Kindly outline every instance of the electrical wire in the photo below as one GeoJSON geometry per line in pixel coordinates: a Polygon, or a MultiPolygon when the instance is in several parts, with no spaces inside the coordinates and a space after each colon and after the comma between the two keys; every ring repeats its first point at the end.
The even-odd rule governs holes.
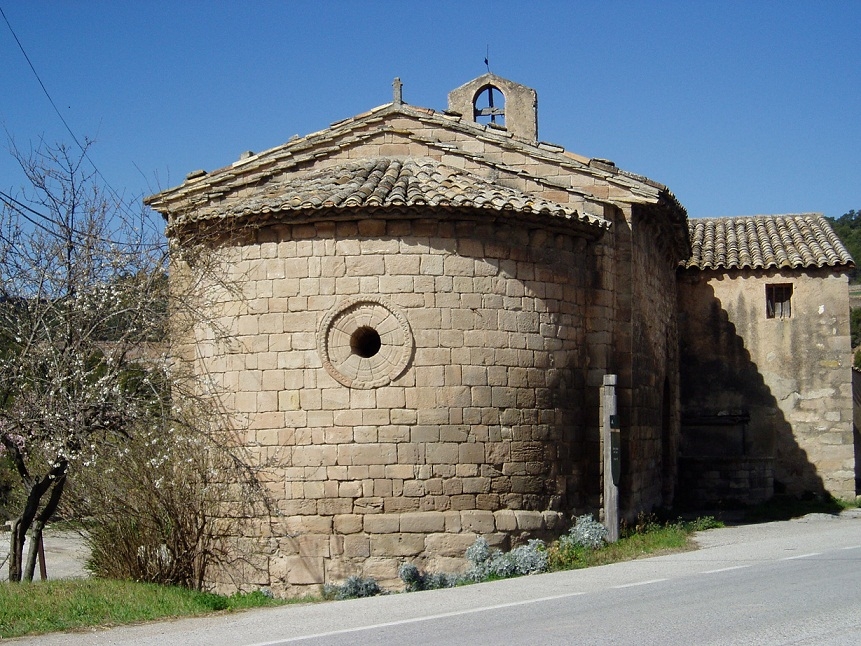
{"type": "Polygon", "coordinates": [[[81,150],[84,157],[91,165],[114,199],[119,209],[127,215],[131,215],[124,202],[110,184],[90,157],[85,146],[80,142],[57,106],[23,46],[1,6],[0,13],[13,37],[50,104],[75,143],[81,150]]]}
{"type": "MultiPolygon", "coordinates": [[[[9,208],[16,212],[29,223],[52,236],[59,236],[58,232],[30,216],[28,212],[56,227],[67,229],[69,233],[80,238],[86,237],[98,242],[111,245],[128,245],[129,241],[119,241],[95,235],[72,228],[70,229],[62,222],[40,212],[0,190],[0,200],[9,208]]],[[[133,246],[152,249],[157,249],[165,246],[157,242],[145,244],[139,243],[133,246]]]]}

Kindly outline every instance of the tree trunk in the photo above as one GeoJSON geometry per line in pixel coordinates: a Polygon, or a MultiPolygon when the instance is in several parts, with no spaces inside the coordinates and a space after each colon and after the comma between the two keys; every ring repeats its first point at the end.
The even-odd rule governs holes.
{"type": "Polygon", "coordinates": [[[22,560],[24,541],[26,530],[20,518],[13,519],[11,528],[8,570],[8,580],[11,582],[20,582],[22,574],[22,560]]]}
{"type": "Polygon", "coordinates": [[[44,527],[47,522],[53,515],[59,503],[65,484],[66,476],[62,475],[54,480],[49,499],[46,505],[33,521],[30,533],[30,541],[27,561],[23,573],[23,580],[30,582],[33,580],[39,549],[42,539],[42,535],[44,527]]]}
{"type": "Polygon", "coordinates": [[[38,521],[34,521],[29,532],[29,538],[27,556],[22,578],[25,581],[32,582],[34,575],[38,552],[38,547],[42,537],[43,524],[38,521]]]}
{"type": "MultiPolygon", "coordinates": [[[[24,566],[23,555],[25,538],[29,530],[36,520],[40,523],[39,532],[41,536],[41,529],[56,510],[65,484],[67,463],[63,462],[42,479],[29,484],[24,510],[21,515],[12,522],[8,571],[10,582],[21,582],[23,577],[27,580],[32,580],[35,564],[35,560],[28,558],[26,570],[24,566]],[[39,514],[39,505],[44,495],[51,489],[50,498],[44,509],[39,514]]],[[[31,553],[38,545],[35,541],[30,547],[31,553]]]]}

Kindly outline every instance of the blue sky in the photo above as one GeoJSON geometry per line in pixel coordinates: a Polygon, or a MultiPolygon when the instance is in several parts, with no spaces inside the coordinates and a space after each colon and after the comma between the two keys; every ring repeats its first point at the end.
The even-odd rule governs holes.
{"type": "MultiPolygon", "coordinates": [[[[161,2],[0,0],[2,9],[74,135],[96,140],[90,156],[113,189],[132,199],[180,183],[190,170],[225,167],[246,150],[261,151],[390,101],[392,78],[402,78],[406,103],[444,110],[448,91],[485,72],[483,58],[489,45],[491,71],[539,91],[539,138],[587,156],[611,159],[620,167],[668,185],[693,217],[817,211],[834,217],[861,206],[861,1],[625,2],[579,0],[569,2],[329,1],[161,2]]],[[[0,21],[0,123],[21,149],[45,141],[71,143],[71,138],[40,87],[5,23],[0,21]]],[[[22,184],[20,172],[5,152],[0,152],[0,190],[11,191],[22,184]]]]}

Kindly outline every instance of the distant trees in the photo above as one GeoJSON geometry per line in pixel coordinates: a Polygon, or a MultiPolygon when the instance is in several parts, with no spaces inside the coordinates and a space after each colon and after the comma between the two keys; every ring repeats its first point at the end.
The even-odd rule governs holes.
{"type": "MultiPolygon", "coordinates": [[[[826,217],[829,222],[856,262],[856,264],[861,264],[861,211],[851,210],[838,218],[826,217]]],[[[861,270],[857,267],[850,272],[850,282],[854,284],[861,282],[861,270]]],[[[855,344],[853,341],[853,348],[855,344]]]]}
{"type": "MultiPolygon", "coordinates": [[[[861,264],[861,211],[851,210],[837,218],[825,217],[829,222],[856,262],[856,267],[849,272],[849,279],[851,285],[861,283],[861,269],[857,265],[861,264]]],[[[861,347],[861,308],[851,308],[850,313],[850,325],[851,345],[853,349],[861,347]]],[[[856,353],[853,362],[855,367],[861,369],[861,353],[856,353]]]]}

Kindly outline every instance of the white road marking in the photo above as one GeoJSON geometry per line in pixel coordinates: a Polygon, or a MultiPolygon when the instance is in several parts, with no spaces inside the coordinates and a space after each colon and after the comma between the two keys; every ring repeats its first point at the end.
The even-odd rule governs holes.
{"type": "Polygon", "coordinates": [[[850,550],[857,549],[861,548],[861,545],[855,545],[853,546],[849,546],[841,548],[839,549],[844,550],[850,550]]]}
{"type": "Polygon", "coordinates": [[[733,566],[716,569],[705,571],[701,574],[709,574],[725,572],[735,570],[751,567],[750,565],[740,565],[738,566],[733,566]]]}
{"type": "Polygon", "coordinates": [[[801,559],[819,555],[822,553],[809,553],[795,556],[785,557],[778,560],[783,561],[801,559]]]}
{"type": "Polygon", "coordinates": [[[246,645],[249,646],[274,646],[294,642],[321,638],[388,627],[420,622],[506,608],[585,595],[584,591],[565,594],[545,597],[489,606],[485,606],[471,609],[413,618],[353,628],[306,635],[246,645]]]}
{"type": "Polygon", "coordinates": [[[639,586],[651,584],[666,581],[666,578],[659,579],[655,579],[638,582],[626,584],[621,585],[613,586],[613,589],[619,589],[639,586]]]}

